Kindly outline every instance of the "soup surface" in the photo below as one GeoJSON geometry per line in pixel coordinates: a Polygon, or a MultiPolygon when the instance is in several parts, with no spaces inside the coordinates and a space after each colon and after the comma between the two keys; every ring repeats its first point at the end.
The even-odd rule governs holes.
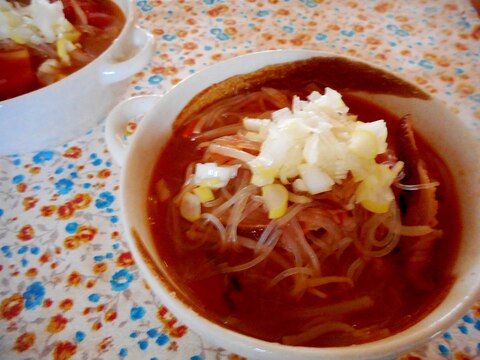
{"type": "Polygon", "coordinates": [[[107,49],[123,28],[125,21],[125,17],[121,9],[111,0],[59,0],[51,2],[44,0],[33,0],[27,2],[23,1],[10,1],[0,4],[0,10],[8,16],[8,25],[2,29],[6,32],[0,34],[0,101],[24,94],[55,82],[76,71],[91,62],[107,49]]]}
{"type": "MultiPolygon", "coordinates": [[[[451,175],[440,156],[418,135],[414,135],[408,116],[401,119],[384,109],[350,94],[348,87],[348,72],[344,73],[346,86],[341,93],[349,111],[344,116],[358,125],[384,119],[388,132],[386,149],[373,157],[374,169],[385,169],[393,174],[387,192],[393,196],[386,208],[383,200],[369,201],[359,199],[365,182],[355,169],[340,175],[327,188],[317,192],[308,188],[308,174],[302,173],[284,177],[263,173],[253,166],[263,152],[278,109],[291,106],[293,98],[307,99],[312,92],[326,93],[324,82],[304,71],[286,75],[279,79],[263,81],[197,107],[187,108],[187,115],[177,123],[173,135],[161,155],[153,174],[148,199],[149,220],[159,253],[175,283],[174,287],[183,300],[212,321],[247,335],[269,341],[293,345],[318,346],[338,346],[369,342],[398,332],[421,320],[443,299],[453,280],[452,269],[458,250],[461,228],[457,199],[451,175]],[[236,174],[227,176],[226,184],[220,185],[211,179],[199,181],[199,164],[209,164],[216,169],[235,169],[236,174]],[[252,131],[252,122],[246,125],[244,118],[268,120],[269,132],[252,131]],[[283,194],[288,194],[288,199],[281,200],[283,194]]],[[[353,134],[348,146],[352,149],[353,137],[363,132],[353,134]]],[[[279,142],[285,147],[289,147],[287,139],[279,142]]]]}

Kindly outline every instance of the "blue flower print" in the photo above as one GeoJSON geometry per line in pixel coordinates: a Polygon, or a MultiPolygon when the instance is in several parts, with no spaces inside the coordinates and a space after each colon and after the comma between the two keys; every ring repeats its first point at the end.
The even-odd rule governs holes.
{"type": "Polygon", "coordinates": [[[140,306],[138,307],[133,307],[130,312],[130,318],[135,321],[136,320],[138,320],[144,317],[146,313],[146,311],[144,307],[140,306]]]}
{"type": "Polygon", "coordinates": [[[110,191],[106,191],[101,193],[100,192],[99,198],[95,200],[95,205],[98,209],[102,209],[107,208],[112,204],[115,199],[114,195],[109,192],[110,191]]]}
{"type": "Polygon", "coordinates": [[[73,188],[73,183],[71,180],[67,179],[63,178],[65,179],[61,179],[55,183],[55,186],[58,193],[62,195],[68,194],[73,188]]]}
{"type": "Polygon", "coordinates": [[[18,184],[22,182],[25,178],[24,175],[20,175],[22,174],[18,175],[17,175],[12,178],[12,183],[14,184],[18,184]]]}
{"type": "Polygon", "coordinates": [[[41,304],[45,295],[45,289],[41,282],[37,281],[28,286],[26,290],[23,294],[23,296],[25,300],[25,308],[29,310],[35,308],[41,304]]]}
{"type": "Polygon", "coordinates": [[[156,342],[157,345],[162,346],[169,342],[169,336],[163,333],[157,337],[156,342]]]}
{"type": "Polygon", "coordinates": [[[40,165],[52,159],[53,159],[54,155],[53,151],[39,151],[33,158],[33,162],[40,165]]]}
{"type": "Polygon", "coordinates": [[[86,335],[85,333],[81,331],[77,331],[75,334],[75,339],[77,342],[81,342],[85,339],[86,335]]]}
{"type": "Polygon", "coordinates": [[[122,291],[128,288],[129,284],[133,281],[134,277],[127,269],[122,269],[113,274],[113,275],[110,281],[111,285],[113,291],[122,291]]]}

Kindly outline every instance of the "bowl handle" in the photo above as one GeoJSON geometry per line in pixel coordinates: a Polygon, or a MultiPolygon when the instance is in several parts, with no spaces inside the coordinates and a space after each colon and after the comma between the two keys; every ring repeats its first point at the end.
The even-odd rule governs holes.
{"type": "Polygon", "coordinates": [[[136,25],[133,28],[133,44],[140,48],[139,51],[132,57],[125,61],[108,63],[101,71],[101,80],[107,84],[113,83],[124,80],[132,76],[139,71],[149,62],[153,55],[154,47],[154,38],[152,34],[146,30],[136,25]]]}
{"type": "Polygon", "coordinates": [[[105,136],[107,148],[116,162],[121,166],[123,166],[127,155],[128,145],[124,138],[125,128],[130,120],[135,117],[146,113],[149,111],[162,95],[144,95],[140,96],[132,97],[123,101],[114,107],[107,117],[105,127],[105,136]]]}

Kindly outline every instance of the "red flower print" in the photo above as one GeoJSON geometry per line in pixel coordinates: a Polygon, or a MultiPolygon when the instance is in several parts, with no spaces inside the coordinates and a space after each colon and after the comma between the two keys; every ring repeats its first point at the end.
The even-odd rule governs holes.
{"type": "Polygon", "coordinates": [[[392,5],[386,2],[382,2],[384,3],[380,3],[373,8],[378,12],[383,13],[384,13],[388,12],[392,7],[392,5]]]}
{"type": "Polygon", "coordinates": [[[78,272],[77,271],[73,271],[67,278],[67,283],[71,286],[77,286],[81,283],[82,279],[82,275],[78,272]]]}
{"type": "Polygon", "coordinates": [[[91,328],[92,330],[93,331],[97,331],[103,327],[102,323],[100,321],[96,321],[98,322],[93,323],[91,328]]]}
{"type": "Polygon", "coordinates": [[[450,4],[452,3],[448,4],[447,4],[444,6],[445,10],[452,11],[456,11],[458,10],[458,6],[455,4],[450,4]]]}
{"type": "Polygon", "coordinates": [[[417,84],[421,85],[425,85],[428,81],[424,78],[419,76],[418,75],[415,79],[417,83],[417,84]]]}
{"type": "Polygon", "coordinates": [[[30,196],[27,197],[23,199],[22,204],[24,206],[24,210],[26,211],[34,207],[39,200],[40,199],[30,196]]]}
{"type": "Polygon", "coordinates": [[[81,157],[82,153],[82,149],[76,146],[72,146],[65,151],[63,155],[64,157],[69,158],[77,159],[81,157]]]}
{"type": "Polygon", "coordinates": [[[453,84],[455,80],[455,79],[452,75],[444,74],[440,76],[440,79],[445,82],[449,84],[453,84]]]}
{"type": "Polygon", "coordinates": [[[161,66],[156,68],[157,73],[159,73],[163,75],[169,76],[178,74],[179,70],[175,67],[171,66],[163,67],[165,66],[161,66]]]}
{"type": "Polygon", "coordinates": [[[228,6],[224,5],[220,5],[212,9],[207,12],[209,16],[213,17],[217,17],[222,14],[228,11],[228,6]]]}
{"type": "Polygon", "coordinates": [[[95,286],[96,282],[97,281],[93,279],[89,279],[86,284],[86,288],[91,288],[95,286]]]}
{"type": "Polygon", "coordinates": [[[68,322],[68,319],[67,319],[60,314],[54,315],[56,316],[51,317],[49,322],[47,326],[47,331],[50,333],[57,333],[62,331],[66,326],[68,322]]]}
{"type": "Polygon", "coordinates": [[[46,262],[50,261],[50,254],[51,253],[47,252],[43,254],[42,254],[39,259],[39,261],[41,264],[48,263],[46,262]]]}
{"type": "Polygon", "coordinates": [[[102,169],[102,170],[98,172],[97,177],[101,179],[105,179],[109,177],[111,175],[111,171],[108,169],[102,169]]]}
{"type": "Polygon", "coordinates": [[[291,40],[291,43],[296,46],[302,46],[306,41],[310,40],[310,35],[306,34],[300,34],[291,40]]]}
{"type": "Polygon", "coordinates": [[[159,320],[161,320],[168,314],[168,310],[165,306],[161,305],[158,309],[157,312],[157,316],[159,320]]]}
{"type": "Polygon", "coordinates": [[[24,193],[27,189],[28,187],[26,183],[22,182],[16,185],[17,191],[20,193],[24,193]]]}
{"type": "Polygon", "coordinates": [[[117,312],[115,310],[111,309],[110,309],[105,313],[104,318],[104,320],[107,322],[111,322],[115,320],[117,317],[117,312]]]}
{"type": "Polygon", "coordinates": [[[78,248],[79,247],[81,243],[80,238],[76,235],[72,235],[74,236],[69,236],[64,239],[64,247],[69,250],[73,250],[78,248]]]}
{"type": "Polygon", "coordinates": [[[35,277],[38,273],[38,270],[35,268],[30,268],[25,272],[25,276],[31,278],[35,277]]]}
{"type": "Polygon", "coordinates": [[[39,174],[41,170],[42,169],[38,166],[33,166],[35,167],[31,167],[29,170],[30,173],[34,175],[39,174]]]}
{"type": "Polygon", "coordinates": [[[77,230],[77,235],[83,243],[84,242],[88,242],[94,239],[98,231],[95,227],[90,226],[86,225],[81,225],[77,230]]]}
{"type": "Polygon", "coordinates": [[[188,34],[188,31],[181,29],[183,30],[178,30],[176,33],[177,36],[181,38],[185,38],[188,34]]]}
{"type": "Polygon", "coordinates": [[[379,45],[381,44],[381,40],[379,38],[375,37],[368,37],[366,40],[367,44],[372,45],[379,45]]]}
{"type": "Polygon", "coordinates": [[[174,352],[178,351],[178,343],[176,341],[172,341],[172,339],[169,343],[168,347],[167,348],[168,351],[172,351],[174,352]]]}
{"type": "Polygon", "coordinates": [[[10,320],[19,315],[24,307],[24,299],[22,295],[17,293],[3,300],[0,304],[0,319],[10,320]]]}
{"type": "Polygon", "coordinates": [[[66,311],[70,310],[73,306],[74,302],[72,299],[68,298],[66,298],[60,302],[59,307],[61,310],[66,311]]]}
{"type": "Polygon", "coordinates": [[[13,347],[12,346],[12,350],[19,352],[23,352],[27,350],[31,347],[32,347],[35,342],[36,337],[34,333],[30,332],[26,332],[17,337],[17,338],[13,347]]]}
{"type": "Polygon", "coordinates": [[[130,251],[126,251],[126,252],[121,253],[118,257],[116,262],[119,267],[128,267],[134,264],[134,259],[133,261],[132,255],[130,251]]]}
{"type": "Polygon", "coordinates": [[[184,336],[188,332],[188,328],[184,325],[174,326],[177,322],[176,317],[169,313],[168,309],[162,305],[157,309],[157,316],[164,326],[164,332],[172,337],[179,338],[184,336]]]}
{"type": "Polygon", "coordinates": [[[469,84],[461,83],[456,87],[456,91],[462,95],[466,96],[471,95],[475,92],[475,88],[469,84]]]}
{"type": "Polygon", "coordinates": [[[105,272],[107,269],[108,268],[106,263],[104,262],[94,263],[93,270],[94,274],[99,274],[105,272]]]}
{"type": "Polygon", "coordinates": [[[24,226],[18,231],[17,236],[17,238],[22,241],[26,241],[30,240],[34,237],[35,233],[34,228],[29,224],[24,226]]]}
{"type": "Polygon", "coordinates": [[[67,360],[71,358],[76,352],[77,348],[77,346],[69,341],[61,341],[56,344],[53,354],[53,359],[56,360],[67,360]]]}
{"type": "Polygon", "coordinates": [[[86,193],[82,193],[75,195],[75,197],[68,203],[72,203],[71,204],[75,210],[85,209],[89,206],[92,201],[92,198],[90,194],[86,193]]]}
{"type": "MultiPolygon", "coordinates": [[[[457,42],[456,44],[455,42],[455,48],[460,51],[467,51],[469,48],[466,44],[457,42]]],[[[449,65],[448,63],[448,65],[444,65],[445,67],[449,65]]]]}
{"type": "Polygon", "coordinates": [[[59,218],[59,219],[64,220],[71,218],[74,215],[75,211],[75,210],[72,203],[71,202],[67,202],[59,207],[57,210],[57,214],[59,218]]]}
{"type": "Polygon", "coordinates": [[[167,330],[170,336],[176,338],[180,338],[184,336],[187,333],[188,329],[185,325],[182,325],[178,326],[172,326],[171,328],[167,328],[167,330]]]}
{"type": "Polygon", "coordinates": [[[56,210],[56,206],[54,205],[50,205],[48,206],[42,206],[40,210],[41,215],[44,217],[48,217],[52,215],[55,211],[56,210]]]}
{"type": "Polygon", "coordinates": [[[137,129],[138,125],[137,123],[133,121],[129,121],[126,126],[124,133],[124,134],[128,136],[128,135],[132,135],[135,131],[137,129]]]}
{"type": "Polygon", "coordinates": [[[237,34],[237,29],[234,27],[228,27],[226,28],[225,29],[225,33],[232,37],[237,34]]]}

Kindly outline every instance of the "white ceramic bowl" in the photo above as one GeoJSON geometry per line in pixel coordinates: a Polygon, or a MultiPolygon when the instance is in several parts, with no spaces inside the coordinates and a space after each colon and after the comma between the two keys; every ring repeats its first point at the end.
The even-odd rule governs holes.
{"type": "Polygon", "coordinates": [[[107,117],[106,138],[109,149],[116,160],[123,166],[121,180],[121,197],[122,219],[126,237],[136,262],[154,291],[168,308],[180,319],[206,339],[211,342],[245,356],[262,359],[373,359],[388,358],[418,346],[452,325],[473,303],[480,295],[480,252],[478,244],[480,240],[480,170],[478,166],[479,146],[460,121],[451,114],[442,103],[434,99],[403,98],[382,94],[359,94],[387,107],[393,112],[402,115],[406,108],[413,115],[415,128],[441,153],[455,178],[455,184],[459,190],[463,228],[459,258],[454,269],[456,280],[445,299],[425,318],[413,326],[393,336],[374,342],[346,347],[324,348],[294,347],[263,341],[234,332],[211,322],[178,298],[155,248],[147,220],[147,193],[153,168],[171,132],[171,124],[190,99],[208,86],[235,75],[254,71],[267,65],[293,61],[317,56],[330,57],[334,55],[307,51],[285,51],[281,50],[251,54],[219,63],[196,74],[180,83],[163,96],[149,96],[132,98],[118,105],[107,117]],[[127,149],[118,139],[127,118],[147,112],[127,149]]]}
{"type": "Polygon", "coordinates": [[[53,84],[29,93],[4,101],[0,101],[0,127],[1,131],[0,148],[0,155],[27,152],[61,144],[81,135],[104,119],[111,108],[116,104],[128,85],[128,78],[143,68],[149,61],[153,53],[154,40],[152,35],[148,32],[135,25],[135,4],[128,0],[114,0],[124,13],[126,18],[126,22],[121,32],[108,49],[92,62],[76,72],[53,84]]]}

